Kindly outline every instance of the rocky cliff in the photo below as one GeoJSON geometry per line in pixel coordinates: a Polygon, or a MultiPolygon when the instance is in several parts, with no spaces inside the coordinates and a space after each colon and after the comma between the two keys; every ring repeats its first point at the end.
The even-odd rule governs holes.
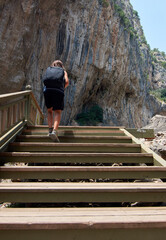
{"type": "Polygon", "coordinates": [[[145,40],[137,12],[133,10],[129,0],[55,0],[18,0],[17,5],[15,0],[0,0],[0,64],[1,68],[0,75],[0,93],[12,92],[24,89],[25,85],[30,84],[37,99],[43,110],[44,108],[44,102],[42,92],[42,86],[41,77],[47,66],[55,59],[61,59],[64,63],[70,79],[70,86],[66,89],[65,104],[65,109],[62,116],[62,124],[71,124],[77,114],[97,104],[103,109],[104,124],[119,125],[123,125],[133,127],[140,127],[146,125],[148,121],[154,114],[166,111],[165,105],[161,102],[157,102],[155,98],[149,94],[149,90],[152,85],[153,72],[154,70],[150,53],[149,48],[145,40]]]}
{"type": "Polygon", "coordinates": [[[155,115],[150,121],[148,125],[144,127],[147,129],[154,129],[155,137],[155,138],[150,140],[148,139],[142,139],[140,140],[155,152],[160,155],[162,155],[160,156],[166,160],[166,116],[159,115],[155,115]]]}
{"type": "Polygon", "coordinates": [[[152,62],[153,70],[152,85],[153,89],[161,89],[166,88],[166,54],[163,52],[161,52],[157,49],[153,49],[155,50],[151,51],[152,55],[152,62]]]}

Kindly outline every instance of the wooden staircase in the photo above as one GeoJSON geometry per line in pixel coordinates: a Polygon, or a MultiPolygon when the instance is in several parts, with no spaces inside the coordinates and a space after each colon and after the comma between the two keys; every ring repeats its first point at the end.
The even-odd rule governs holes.
{"type": "Polygon", "coordinates": [[[0,153],[1,164],[0,171],[0,177],[5,180],[0,183],[0,202],[8,202],[12,203],[12,208],[0,208],[0,234],[3,240],[17,239],[56,239],[143,239],[142,234],[148,239],[162,239],[163,235],[166,231],[166,208],[160,204],[166,202],[166,184],[162,180],[155,182],[154,179],[166,179],[166,166],[164,160],[157,156],[151,151],[147,149],[122,127],[59,127],[59,134],[60,143],[55,143],[47,136],[48,126],[37,125],[39,126],[29,126],[23,129],[21,135],[18,135],[14,142],[10,143],[6,151],[0,153]],[[129,207],[135,202],[144,203],[144,207],[129,207]],[[11,179],[12,181],[6,183],[6,179],[11,179]],[[151,202],[154,206],[148,207],[151,202]]]}

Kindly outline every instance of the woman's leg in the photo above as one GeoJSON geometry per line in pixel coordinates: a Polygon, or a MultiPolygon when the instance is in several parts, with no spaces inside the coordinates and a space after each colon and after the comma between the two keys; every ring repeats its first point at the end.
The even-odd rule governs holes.
{"type": "Polygon", "coordinates": [[[58,128],[61,118],[61,110],[55,110],[54,113],[54,127],[52,133],[50,133],[50,135],[51,139],[55,142],[59,142],[58,133],[57,132],[58,128]]]}
{"type": "Polygon", "coordinates": [[[53,123],[53,112],[52,108],[49,108],[48,111],[48,124],[49,130],[52,129],[53,123]]]}
{"type": "Polygon", "coordinates": [[[54,130],[58,130],[59,125],[61,118],[61,112],[63,111],[59,110],[55,110],[54,113],[54,130]]]}

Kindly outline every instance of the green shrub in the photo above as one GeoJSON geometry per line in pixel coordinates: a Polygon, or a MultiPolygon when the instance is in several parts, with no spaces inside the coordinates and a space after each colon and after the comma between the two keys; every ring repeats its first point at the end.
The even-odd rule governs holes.
{"type": "Polygon", "coordinates": [[[103,121],[103,109],[97,105],[95,105],[88,110],[89,111],[83,112],[77,115],[76,120],[77,121],[79,125],[97,125],[95,124],[99,123],[103,121]]]}
{"type": "Polygon", "coordinates": [[[166,55],[164,51],[161,52],[161,53],[163,57],[166,57],[166,55]]]}
{"type": "Polygon", "coordinates": [[[134,16],[135,14],[138,18],[139,20],[140,18],[137,11],[135,10],[133,10],[134,16]]]}
{"type": "Polygon", "coordinates": [[[136,37],[137,32],[132,26],[129,19],[126,16],[123,10],[119,5],[115,4],[114,3],[114,7],[116,11],[119,15],[120,19],[121,17],[121,22],[124,24],[125,28],[124,30],[127,30],[130,34],[130,35],[132,39],[135,35],[136,37]]]}
{"type": "Polygon", "coordinates": [[[161,97],[162,99],[166,99],[166,89],[162,89],[161,92],[161,97]]]}
{"type": "Polygon", "coordinates": [[[154,48],[154,49],[150,51],[151,56],[152,60],[152,62],[154,62],[160,64],[165,70],[166,68],[166,61],[162,61],[158,60],[154,54],[156,52],[160,54],[165,58],[166,56],[165,52],[162,51],[161,53],[158,48],[154,48]]]}
{"type": "Polygon", "coordinates": [[[158,99],[162,101],[166,102],[166,89],[157,89],[149,92],[158,99]]]}
{"type": "Polygon", "coordinates": [[[156,56],[152,54],[154,53],[151,51],[150,54],[151,54],[152,62],[158,63],[156,62],[158,62],[156,56]]]}
{"type": "Polygon", "coordinates": [[[160,52],[158,48],[155,48],[151,51],[156,52],[160,52]]]}
{"type": "Polygon", "coordinates": [[[116,4],[114,4],[114,7],[116,11],[119,15],[122,21],[125,22],[125,18],[127,22],[127,20],[124,12],[120,6],[116,4]]]}
{"type": "Polygon", "coordinates": [[[146,44],[147,46],[147,41],[144,35],[141,36],[142,43],[146,44]]]}
{"type": "Polygon", "coordinates": [[[166,62],[160,62],[161,66],[166,69],[166,62]]]}

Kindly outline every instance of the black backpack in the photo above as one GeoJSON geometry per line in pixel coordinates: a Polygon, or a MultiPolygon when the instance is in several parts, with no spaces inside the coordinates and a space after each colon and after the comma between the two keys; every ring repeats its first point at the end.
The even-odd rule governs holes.
{"type": "Polygon", "coordinates": [[[64,75],[64,71],[63,68],[57,67],[48,67],[42,79],[44,84],[46,87],[47,88],[54,88],[64,91],[65,81],[64,75]]]}

